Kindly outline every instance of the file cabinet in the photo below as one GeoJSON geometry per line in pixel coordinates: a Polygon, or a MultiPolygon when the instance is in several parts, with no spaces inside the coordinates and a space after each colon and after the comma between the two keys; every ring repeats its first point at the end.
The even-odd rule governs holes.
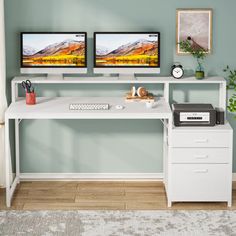
{"type": "Polygon", "coordinates": [[[233,131],[229,123],[213,127],[173,127],[172,134],[169,138],[168,149],[169,153],[167,163],[169,175],[167,177],[168,187],[167,192],[168,202],[168,206],[172,206],[172,202],[219,202],[224,201],[228,203],[228,206],[231,206],[232,198],[232,149],[233,131]]]}

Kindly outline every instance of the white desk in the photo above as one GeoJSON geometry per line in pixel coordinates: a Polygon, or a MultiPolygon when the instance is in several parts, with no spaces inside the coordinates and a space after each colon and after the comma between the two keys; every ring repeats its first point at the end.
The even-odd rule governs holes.
{"type": "MultiPolygon", "coordinates": [[[[151,109],[146,108],[145,103],[141,102],[132,102],[128,101],[126,102],[124,98],[110,97],[69,97],[55,97],[53,98],[44,97],[40,98],[37,98],[37,104],[29,106],[25,104],[25,99],[19,99],[15,102],[11,104],[5,114],[5,119],[6,157],[6,196],[7,206],[10,207],[12,197],[16,187],[20,180],[19,149],[17,149],[16,162],[16,177],[11,185],[9,178],[10,174],[9,172],[10,160],[10,151],[8,147],[10,146],[9,139],[10,141],[9,132],[9,120],[12,119],[16,120],[17,124],[22,119],[160,119],[167,120],[169,125],[168,130],[171,130],[172,126],[172,113],[169,104],[162,98],[157,99],[153,108],[151,109]],[[69,104],[74,103],[108,103],[112,107],[108,110],[98,111],[81,111],[69,110],[69,104]],[[125,109],[118,110],[114,107],[117,105],[123,105],[125,109]]],[[[19,142],[19,134],[17,131],[16,136],[16,141],[19,142]]]]}
{"type": "Polygon", "coordinates": [[[17,77],[12,80],[12,103],[6,112],[5,117],[6,173],[6,201],[8,208],[11,204],[11,200],[15,189],[21,178],[20,172],[19,137],[19,123],[21,119],[162,119],[164,126],[163,140],[164,176],[164,182],[167,194],[168,202],[169,207],[173,201],[227,201],[229,206],[231,205],[232,175],[232,129],[228,123],[222,126],[208,127],[196,128],[198,127],[177,128],[173,128],[172,123],[172,114],[169,103],[170,84],[219,84],[219,102],[218,106],[226,110],[226,81],[221,77],[212,77],[201,80],[197,80],[193,77],[177,80],[170,77],[139,77],[135,80],[118,80],[117,78],[101,77],[85,77],[83,78],[69,77],[62,80],[48,80],[44,77],[21,77],[17,77]],[[124,98],[108,97],[90,97],[86,98],[82,97],[77,98],[73,97],[37,98],[37,104],[33,106],[25,106],[25,99],[18,97],[18,87],[21,82],[29,78],[35,84],[139,84],[163,84],[163,98],[159,99],[153,109],[147,109],[144,103],[130,102],[125,102],[124,98]],[[10,182],[10,170],[9,129],[9,119],[15,120],[15,136],[16,170],[16,176],[12,184],[10,182]],[[69,111],[69,103],[79,103],[81,102],[90,103],[103,102],[111,104],[111,109],[107,111],[69,111]],[[212,162],[207,164],[203,161],[194,162],[190,164],[186,163],[186,159],[181,159],[177,164],[175,159],[183,156],[185,158],[189,155],[195,155],[203,151],[207,151],[212,162]],[[188,172],[182,172],[194,170],[203,164],[208,166],[204,169],[208,176],[199,178],[192,175],[188,172]],[[227,153],[226,159],[221,159],[221,167],[211,159],[213,155],[218,154],[217,150],[227,153]],[[201,141],[207,141],[198,145],[192,145],[189,140],[195,141],[195,135],[200,135],[201,141]],[[219,145],[222,133],[228,139],[224,146],[219,145]],[[222,183],[216,188],[212,189],[212,191],[208,190],[208,185],[212,184],[217,186],[216,180],[222,183]],[[125,110],[116,110],[114,105],[121,105],[125,106],[125,110]],[[227,171],[227,179],[224,174],[221,170],[227,171]],[[189,184],[193,191],[190,195],[189,184]],[[181,143],[175,141],[185,140],[181,143]],[[218,143],[214,143],[215,137],[218,143]],[[203,194],[198,194],[200,190],[203,194]],[[189,177],[192,182],[188,181],[189,177]],[[186,187],[181,183],[184,183],[186,187]]]}
{"type": "Polygon", "coordinates": [[[11,104],[5,114],[6,119],[171,119],[172,113],[169,104],[165,102],[164,98],[157,98],[152,109],[146,108],[145,102],[135,102],[127,101],[123,98],[117,97],[51,97],[41,97],[37,99],[37,105],[25,105],[25,99],[22,98],[15,102],[11,104]],[[69,105],[75,103],[107,103],[111,106],[109,110],[86,111],[69,110],[69,105]],[[122,105],[124,109],[119,110],[114,107],[117,105],[122,105]]]}

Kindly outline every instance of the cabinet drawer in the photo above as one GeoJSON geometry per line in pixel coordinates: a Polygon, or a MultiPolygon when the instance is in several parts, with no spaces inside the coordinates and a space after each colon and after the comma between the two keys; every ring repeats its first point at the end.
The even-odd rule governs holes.
{"type": "Polygon", "coordinates": [[[172,197],[173,201],[227,201],[231,193],[231,184],[232,172],[229,164],[172,164],[172,179],[171,183],[172,187],[172,197]]]}
{"type": "Polygon", "coordinates": [[[171,148],[171,163],[230,163],[230,156],[231,158],[230,150],[229,148],[171,148]]]}
{"type": "Polygon", "coordinates": [[[231,136],[232,136],[230,132],[176,132],[172,131],[172,137],[170,141],[170,145],[174,147],[229,147],[231,142],[231,136]]]}

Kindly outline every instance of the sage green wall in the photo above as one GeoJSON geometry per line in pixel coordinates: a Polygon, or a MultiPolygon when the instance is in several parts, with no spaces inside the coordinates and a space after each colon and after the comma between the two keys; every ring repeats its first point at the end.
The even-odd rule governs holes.
{"type": "MultiPolygon", "coordinates": [[[[88,56],[89,74],[92,74],[92,35],[94,31],[161,31],[161,67],[162,75],[169,75],[169,69],[173,61],[181,61],[190,74],[195,67],[195,62],[189,57],[177,57],[175,53],[175,13],[177,8],[213,8],[213,54],[206,59],[205,68],[209,75],[222,75],[222,69],[226,64],[236,68],[235,56],[236,52],[235,46],[236,38],[235,24],[236,18],[235,14],[236,0],[171,0],[165,1],[159,0],[45,0],[5,0],[6,35],[7,57],[7,74],[8,98],[10,98],[10,82],[14,75],[19,75],[19,31],[87,31],[89,39],[88,56]]],[[[89,121],[64,120],[56,121],[31,121],[22,121],[20,130],[21,158],[22,172],[134,172],[162,172],[162,125],[160,121],[137,120],[89,121]]],[[[125,85],[95,85],[61,86],[45,86],[37,87],[37,94],[42,95],[72,96],[85,95],[122,96],[130,87],[125,85]]],[[[217,86],[194,85],[196,86],[174,86],[172,99],[176,101],[209,102],[217,104],[217,86]]],[[[148,88],[160,95],[162,90],[161,86],[152,86],[148,88]]],[[[232,125],[236,128],[236,121],[229,117],[232,125]]],[[[236,160],[233,168],[236,172],[236,160]]]]}

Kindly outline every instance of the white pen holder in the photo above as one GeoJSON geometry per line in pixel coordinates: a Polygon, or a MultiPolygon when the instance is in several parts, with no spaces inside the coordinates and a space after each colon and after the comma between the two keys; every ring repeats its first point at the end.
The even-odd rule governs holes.
{"type": "Polygon", "coordinates": [[[147,101],[145,104],[147,109],[152,109],[154,105],[154,101],[147,101]]]}

